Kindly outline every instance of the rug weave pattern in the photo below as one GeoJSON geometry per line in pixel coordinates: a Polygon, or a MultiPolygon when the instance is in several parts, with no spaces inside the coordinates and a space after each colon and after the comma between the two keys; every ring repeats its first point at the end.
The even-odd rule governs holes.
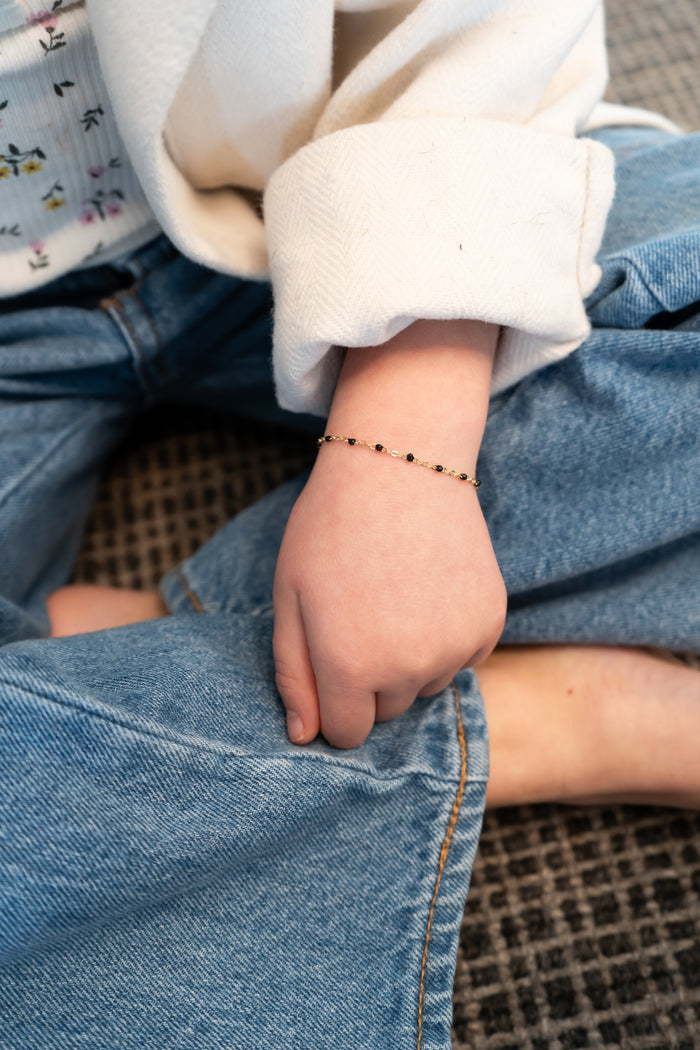
{"type": "Polygon", "coordinates": [[[482,1050],[500,1050],[623,1046],[640,1050],[696,1047],[700,1024],[700,814],[625,807],[575,809],[541,806],[508,810],[487,818],[463,925],[455,985],[454,1047],[482,1050]]]}
{"type": "Polygon", "coordinates": [[[688,131],[700,129],[700,4],[693,0],[607,0],[607,27],[611,82],[606,97],[610,100],[661,112],[688,131]]]}

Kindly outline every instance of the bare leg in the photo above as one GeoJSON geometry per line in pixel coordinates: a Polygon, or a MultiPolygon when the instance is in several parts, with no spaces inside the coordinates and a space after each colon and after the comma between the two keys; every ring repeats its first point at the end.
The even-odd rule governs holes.
{"type": "Polygon", "coordinates": [[[486,804],[493,807],[541,801],[581,803],[611,801],[700,808],[700,673],[670,658],[639,649],[598,646],[530,646],[498,648],[476,671],[485,705],[490,737],[491,773],[486,804]]]}
{"type": "MultiPolygon", "coordinates": [[[[613,646],[548,646],[500,647],[476,670],[489,724],[491,769],[486,805],[493,807],[545,801],[578,803],[611,801],[700,808],[700,674],[665,656],[638,649],[613,646]]],[[[169,614],[160,594],[93,586],[68,586],[56,591],[47,601],[53,637],[104,629],[169,614]]]]}
{"type": "Polygon", "coordinates": [[[100,630],[168,615],[168,609],[159,593],[100,586],[70,585],[59,589],[49,596],[46,603],[51,626],[51,637],[58,637],[100,630]]]}

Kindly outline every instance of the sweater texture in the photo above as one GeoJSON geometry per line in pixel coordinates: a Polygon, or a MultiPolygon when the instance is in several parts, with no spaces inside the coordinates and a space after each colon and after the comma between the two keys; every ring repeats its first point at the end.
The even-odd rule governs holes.
{"type": "Polygon", "coordinates": [[[503,325],[492,385],[495,392],[574,350],[590,331],[583,302],[601,277],[595,259],[613,192],[613,162],[606,148],[581,134],[590,126],[609,121],[643,122],[654,118],[597,107],[607,82],[603,9],[599,0],[470,0],[261,0],[244,5],[225,0],[87,0],[101,65],[120,130],[150,205],[166,233],[191,258],[223,272],[272,281],[275,305],[274,362],[278,399],[287,409],[326,413],[344,348],[380,344],[417,319],[473,318],[503,325]]]}

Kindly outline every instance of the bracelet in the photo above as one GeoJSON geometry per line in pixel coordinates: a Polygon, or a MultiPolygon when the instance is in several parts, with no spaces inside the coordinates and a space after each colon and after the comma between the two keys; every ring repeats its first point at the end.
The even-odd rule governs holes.
{"type": "Polygon", "coordinates": [[[482,483],[467,473],[450,469],[440,464],[430,463],[420,459],[410,452],[406,453],[390,449],[380,443],[372,443],[354,438],[328,434],[317,438],[317,446],[335,441],[342,442],[352,446],[358,446],[368,448],[380,453],[384,453],[394,458],[399,458],[406,461],[467,482],[478,489],[482,483]]]}

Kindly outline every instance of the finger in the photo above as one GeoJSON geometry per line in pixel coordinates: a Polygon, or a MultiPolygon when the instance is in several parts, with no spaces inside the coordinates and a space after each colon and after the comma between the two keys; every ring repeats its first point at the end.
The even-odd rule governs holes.
{"type": "Polygon", "coordinates": [[[436,695],[448,687],[454,677],[454,674],[447,674],[436,678],[425,684],[418,694],[420,698],[436,695]]]}
{"type": "Polygon", "coordinates": [[[498,642],[498,637],[494,641],[483,646],[466,662],[462,665],[463,669],[473,668],[482,663],[492,653],[498,642]]]}
{"type": "Polygon", "coordinates": [[[413,703],[417,694],[415,687],[404,687],[393,690],[379,690],[376,695],[376,722],[382,722],[392,720],[405,712],[413,703]]]}
{"type": "Polygon", "coordinates": [[[346,675],[329,665],[316,663],[314,667],[318,690],[321,732],[325,739],[333,746],[340,748],[352,748],[360,745],[366,738],[374,724],[376,703],[374,690],[360,685],[346,675]]]}
{"type": "Polygon", "coordinates": [[[320,717],[317,687],[307,641],[305,626],[297,598],[295,593],[282,590],[274,595],[274,617],[273,650],[276,674],[276,684],[287,712],[287,726],[289,739],[294,743],[301,744],[309,742],[317,736],[320,726],[320,717]]]}

